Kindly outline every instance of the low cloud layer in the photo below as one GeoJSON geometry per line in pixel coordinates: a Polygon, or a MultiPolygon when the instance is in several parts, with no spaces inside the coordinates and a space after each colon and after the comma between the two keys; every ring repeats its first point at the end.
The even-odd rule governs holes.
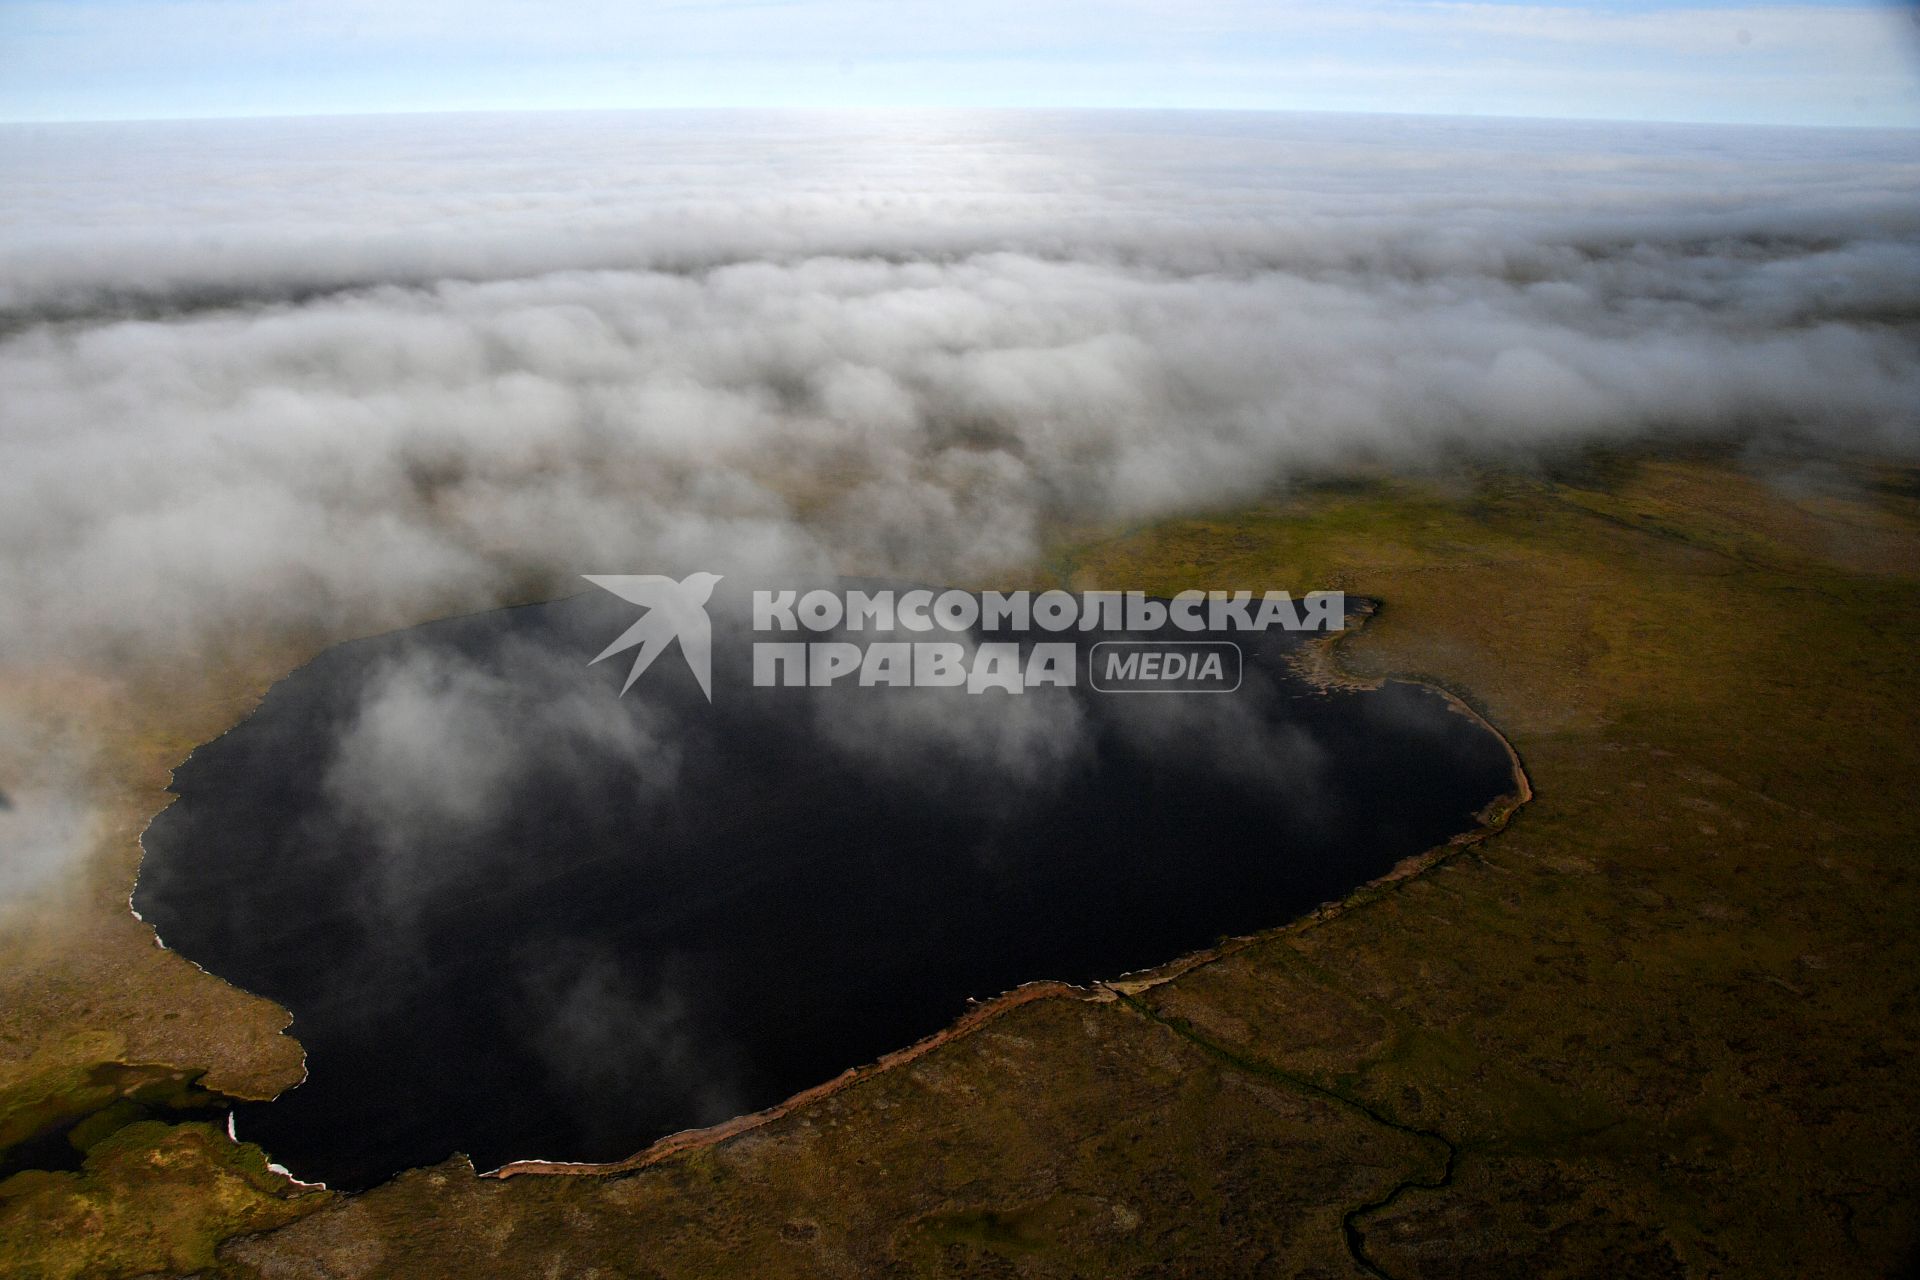
{"type": "Polygon", "coordinates": [[[1910,453],[1920,401],[1920,181],[1907,136],[1294,118],[1038,116],[960,118],[578,117],[15,128],[0,134],[15,191],[5,225],[0,353],[0,649],[17,658],[125,647],[189,655],[262,625],[389,626],[579,572],[787,564],[934,579],[1020,565],[1061,521],[1129,520],[1245,498],[1291,476],[1365,459],[1412,467],[1457,454],[1522,458],[1591,440],[1781,432],[1910,453]]]}

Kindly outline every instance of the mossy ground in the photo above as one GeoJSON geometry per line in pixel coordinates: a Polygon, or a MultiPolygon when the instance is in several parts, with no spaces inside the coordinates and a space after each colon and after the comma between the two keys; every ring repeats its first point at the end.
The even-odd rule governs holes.
{"type": "MultiPolygon", "coordinates": [[[[477,1178],[461,1163],[417,1172],[264,1233],[248,1216],[305,1210],[233,1171],[231,1155],[179,1162],[193,1239],[182,1245],[122,1153],[82,1172],[106,1235],[65,1231],[72,1217],[13,1215],[9,1238],[60,1233],[72,1260],[119,1251],[232,1276],[561,1275],[1884,1276],[1914,1263],[1920,1114],[1914,1052],[1920,1024],[1920,827],[1911,805],[1920,776],[1920,476],[1869,462],[1744,461],[1704,454],[1591,458],[1553,474],[1482,473],[1446,481],[1365,480],[1310,490],[1254,508],[1062,543],[1058,575],[1081,588],[1344,587],[1385,603],[1340,659],[1358,674],[1421,676],[1459,693],[1509,736],[1526,764],[1536,797],[1496,836],[1330,915],[1277,930],[1156,986],[1034,1000],[936,1049],[737,1136],[621,1176],[477,1178]],[[238,1233],[206,1261],[212,1236],[238,1233]]],[[[61,1023],[61,1034],[120,1034],[110,1013],[61,1023]]],[[[136,1124],[127,1143],[161,1140],[136,1124]]]]}
{"type": "Polygon", "coordinates": [[[130,1277],[156,1272],[193,1273],[212,1265],[216,1243],[232,1236],[282,1225],[325,1202],[327,1192],[288,1193],[285,1179],[270,1169],[259,1147],[233,1143],[222,1129],[203,1123],[170,1124],[145,1119],[121,1126],[94,1141],[79,1172],[25,1171],[0,1183],[0,1273],[23,1280],[66,1280],[77,1277],[130,1277]]]}

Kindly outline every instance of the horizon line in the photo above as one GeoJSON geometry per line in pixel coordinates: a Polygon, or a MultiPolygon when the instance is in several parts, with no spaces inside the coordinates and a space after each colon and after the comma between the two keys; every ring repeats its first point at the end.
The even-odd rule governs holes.
{"type": "Polygon", "coordinates": [[[1524,122],[1548,124],[1634,125],[1732,129],[1920,133],[1920,124],[1755,121],[1751,120],[1587,115],[1543,115],[1515,112],[1470,112],[1280,106],[1093,104],[1033,106],[830,104],[682,104],[404,108],[337,111],[130,115],[0,117],[0,127],[38,126],[243,123],[483,116],[654,114],[796,114],[817,115],[892,114],[1158,114],[1273,115],[1363,118],[1524,122]]]}

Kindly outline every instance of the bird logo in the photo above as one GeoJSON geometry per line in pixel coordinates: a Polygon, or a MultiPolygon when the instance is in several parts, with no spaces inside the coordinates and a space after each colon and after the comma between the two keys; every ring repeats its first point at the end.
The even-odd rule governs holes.
{"type": "Polygon", "coordinates": [[[680,581],[662,575],[583,575],[584,579],[648,611],[587,665],[592,665],[636,645],[639,649],[621,692],[622,697],[672,640],[679,638],[682,655],[710,703],[711,699],[711,626],[705,607],[721,575],[696,571],[680,581]]]}

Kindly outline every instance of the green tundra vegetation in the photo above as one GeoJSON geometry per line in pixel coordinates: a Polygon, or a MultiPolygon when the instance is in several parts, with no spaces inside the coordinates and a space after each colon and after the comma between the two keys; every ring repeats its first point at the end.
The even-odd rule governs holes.
{"type": "MultiPolygon", "coordinates": [[[[93,886],[66,905],[76,922],[15,930],[0,993],[0,1132],[17,1139],[69,1129],[79,1168],[21,1170],[0,1185],[0,1271],[19,1276],[861,1276],[1888,1276],[1916,1264],[1920,899],[1920,471],[1861,459],[1765,458],[1706,450],[1585,456],[1558,468],[1308,485],[1245,509],[1063,537],[1044,579],[1080,589],[1340,588],[1381,602],[1375,617],[1333,650],[1343,677],[1420,679],[1447,688],[1509,738],[1533,792],[1494,829],[1304,920],[1093,990],[1049,986],[975,1012],[952,1033],[710,1141],[678,1141],[609,1172],[482,1177],[458,1159],[352,1197],[305,1190],[272,1173],[259,1151],[133,1097],[162,1076],[189,1089],[265,1097],[299,1076],[280,1013],[160,952],[124,910],[139,827],[162,800],[166,768],[234,718],[321,637],[216,674],[157,681],[96,768],[107,804],[93,886]]],[[[77,674],[9,696],[85,718],[104,696],[77,674]]]]}

